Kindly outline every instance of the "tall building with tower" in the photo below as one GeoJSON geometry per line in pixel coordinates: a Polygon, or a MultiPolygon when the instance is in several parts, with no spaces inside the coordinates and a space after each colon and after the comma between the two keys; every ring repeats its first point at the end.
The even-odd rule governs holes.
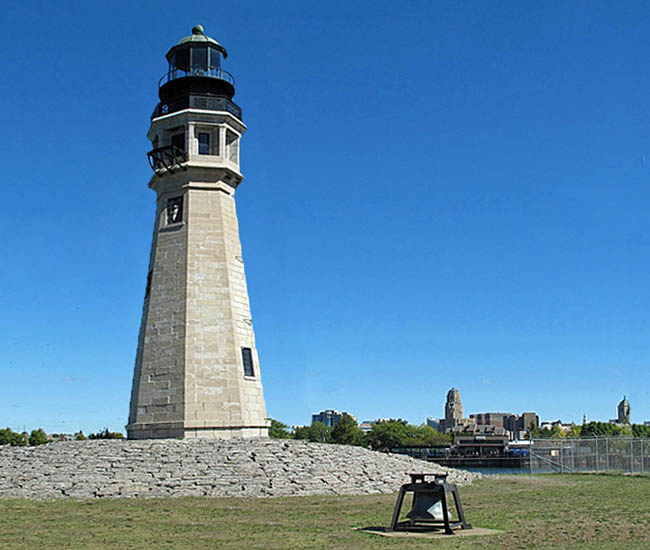
{"type": "Polygon", "coordinates": [[[622,424],[630,424],[630,405],[625,395],[622,400],[618,403],[617,408],[617,423],[622,424]]]}
{"type": "Polygon", "coordinates": [[[445,419],[444,424],[446,428],[453,428],[455,425],[463,423],[463,410],[459,391],[456,388],[452,388],[448,391],[445,406],[445,419]]]}
{"type": "Polygon", "coordinates": [[[147,154],[154,173],[148,185],[157,195],[152,244],[135,365],[127,433],[133,439],[183,437],[225,438],[267,436],[268,428],[260,374],[260,364],[254,336],[236,213],[234,195],[243,178],[239,166],[240,140],[246,129],[240,108],[233,100],[235,90],[233,77],[220,66],[228,53],[217,41],[207,36],[200,25],[167,52],[168,70],[159,83],[159,102],[152,115],[148,136],[154,148],[147,154]]]}

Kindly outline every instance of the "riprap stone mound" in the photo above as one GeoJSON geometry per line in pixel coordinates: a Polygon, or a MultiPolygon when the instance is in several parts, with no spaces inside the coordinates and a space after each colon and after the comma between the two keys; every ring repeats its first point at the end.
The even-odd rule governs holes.
{"type": "Polygon", "coordinates": [[[105,440],[58,442],[36,447],[18,447],[0,446],[0,498],[19,498],[42,499],[69,497],[76,498],[123,497],[238,496],[275,496],[333,494],[389,493],[397,490],[401,484],[409,481],[408,472],[448,472],[450,481],[461,484],[470,482],[480,475],[451,469],[399,455],[380,453],[357,447],[261,438],[242,440],[145,440],[137,441],[105,440]]]}

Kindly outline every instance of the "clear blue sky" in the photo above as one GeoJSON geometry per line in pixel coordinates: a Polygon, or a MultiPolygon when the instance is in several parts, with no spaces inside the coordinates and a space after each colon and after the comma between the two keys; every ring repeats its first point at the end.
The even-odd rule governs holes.
{"type": "Polygon", "coordinates": [[[22,429],[43,426],[47,431],[122,429],[126,421],[154,214],[154,193],[148,189],[147,130],[168,48],[199,23],[230,51],[225,67],[234,74],[248,132],[242,143],[241,162],[245,180],[236,193],[240,227],[268,414],[289,424],[309,423],[311,413],[326,408],[346,409],[361,418],[402,417],[416,424],[441,413],[448,388],[459,387],[466,412],[535,410],[542,419],[610,419],[624,393],[630,399],[633,422],[650,421],[650,225],[647,206],[650,198],[650,7],[645,2],[371,2],[11,2],[2,7],[0,42],[3,51],[1,156],[3,212],[0,339],[0,424],[22,429]]]}

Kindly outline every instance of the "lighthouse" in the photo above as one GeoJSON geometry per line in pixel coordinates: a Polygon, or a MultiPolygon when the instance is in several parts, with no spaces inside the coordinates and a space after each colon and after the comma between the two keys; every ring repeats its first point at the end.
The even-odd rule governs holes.
{"type": "Polygon", "coordinates": [[[159,102],[153,111],[148,138],[153,145],[147,156],[154,174],[148,185],[156,194],[156,211],[135,365],[127,431],[130,439],[163,438],[243,438],[269,435],[261,380],[260,361],[255,342],[235,205],[235,192],[243,178],[240,169],[240,141],[246,129],[240,107],[234,102],[235,82],[231,74],[221,67],[228,51],[220,44],[206,35],[202,26],[198,25],[166,54],[168,69],[159,82],[159,102]]]}

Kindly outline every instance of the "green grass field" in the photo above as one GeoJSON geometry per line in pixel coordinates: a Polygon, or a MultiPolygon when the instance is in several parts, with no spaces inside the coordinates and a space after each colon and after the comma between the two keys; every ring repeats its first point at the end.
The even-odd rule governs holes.
{"type": "Polygon", "coordinates": [[[48,501],[0,500],[0,549],[7,549],[221,549],[414,549],[438,547],[449,549],[495,550],[564,548],[571,549],[650,549],[650,477],[614,475],[546,475],[488,478],[461,489],[467,520],[475,526],[504,530],[504,534],[480,537],[429,539],[391,539],[356,531],[357,527],[388,525],[395,499],[395,495],[297,497],[268,499],[234,498],[213,499],[199,498],[137,500],[48,501]]]}

